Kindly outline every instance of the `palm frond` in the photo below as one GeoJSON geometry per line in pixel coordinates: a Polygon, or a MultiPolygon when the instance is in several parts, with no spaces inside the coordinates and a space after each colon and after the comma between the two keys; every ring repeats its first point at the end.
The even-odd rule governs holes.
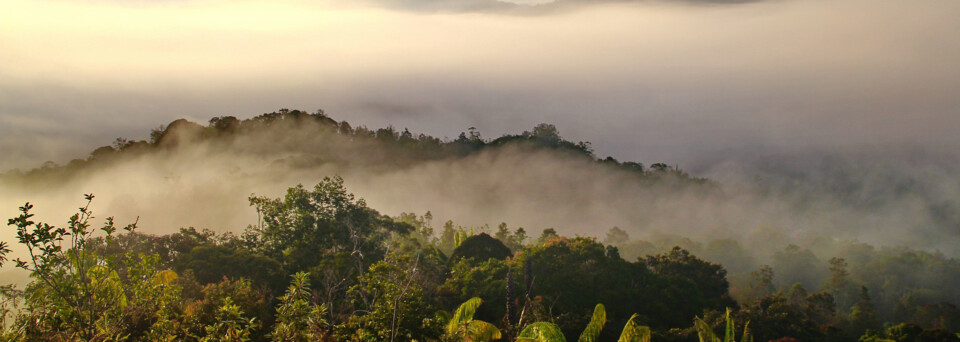
{"type": "Polygon", "coordinates": [[[590,321],[580,336],[577,342],[596,342],[606,322],[606,312],[603,304],[597,304],[590,321]]]}
{"type": "Polygon", "coordinates": [[[712,329],[708,324],[698,317],[694,317],[694,326],[698,333],[699,341],[702,342],[721,342],[720,338],[716,336],[712,329]]]}
{"type": "Polygon", "coordinates": [[[624,327],[619,339],[618,342],[651,342],[651,332],[649,327],[639,325],[636,321],[638,314],[633,314],[624,327]]]}
{"type": "Polygon", "coordinates": [[[745,323],[744,328],[744,330],[741,342],[751,342],[753,341],[752,336],[750,336],[749,324],[749,320],[745,323]]]}
{"type": "Polygon", "coordinates": [[[471,321],[477,309],[483,302],[481,298],[477,297],[473,297],[459,306],[450,320],[446,327],[447,333],[454,334],[464,324],[471,321]]]}
{"type": "Polygon", "coordinates": [[[565,338],[562,332],[555,324],[547,322],[536,322],[528,325],[523,329],[518,337],[517,341],[532,342],[565,342],[565,338]]]}
{"type": "Polygon", "coordinates": [[[484,321],[476,320],[472,320],[466,325],[467,335],[466,340],[472,342],[485,342],[497,340],[502,337],[500,330],[492,324],[484,321]]]}
{"type": "Polygon", "coordinates": [[[726,325],[725,329],[724,342],[735,342],[735,322],[730,317],[730,310],[728,307],[726,310],[725,319],[726,325]]]}

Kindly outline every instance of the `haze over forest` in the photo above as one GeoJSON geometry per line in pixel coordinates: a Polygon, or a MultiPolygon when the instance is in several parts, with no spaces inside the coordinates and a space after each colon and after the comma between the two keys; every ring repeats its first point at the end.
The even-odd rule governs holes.
{"type": "MultiPolygon", "coordinates": [[[[138,222],[141,233],[163,235],[187,227],[239,234],[261,219],[249,196],[279,197],[297,183],[310,187],[327,177],[341,176],[347,189],[380,213],[393,217],[430,214],[437,229],[445,222],[493,234],[502,222],[512,229],[523,227],[534,239],[547,228],[567,237],[586,236],[615,246],[628,262],[680,246],[726,267],[736,300],[745,293],[752,270],[800,255],[817,267],[808,270],[781,261],[776,286],[786,288],[796,282],[815,290],[829,275],[827,260],[868,245],[872,253],[918,253],[953,266],[960,255],[960,93],[960,1],[934,1],[914,3],[889,0],[608,0],[506,1],[484,0],[233,1],[221,0],[0,0],[0,216],[11,219],[24,202],[34,203],[37,216],[56,223],[74,213],[84,194],[95,193],[97,217],[115,216],[118,222],[138,222]],[[738,256],[718,253],[734,240],[738,256]],[[622,242],[610,237],[615,231],[626,233],[622,242]]],[[[899,298],[888,292],[880,300],[880,315],[890,320],[899,298]]],[[[945,290],[929,297],[957,303],[960,294],[945,290]]],[[[925,269],[917,278],[936,279],[944,274],[925,269]]],[[[15,241],[13,229],[3,229],[0,241],[15,241]]],[[[13,245],[12,257],[23,256],[26,249],[13,245]]]]}
{"type": "MultiPolygon", "coordinates": [[[[243,2],[213,1],[5,1],[0,16],[0,38],[8,48],[0,52],[0,150],[4,151],[0,168],[29,170],[48,160],[63,164],[119,137],[145,140],[150,129],[183,117],[203,124],[211,116],[232,115],[242,119],[281,108],[322,108],[336,119],[373,127],[391,126],[451,139],[473,126],[487,139],[517,133],[544,122],[556,125],[565,139],[590,142],[597,155],[647,163],[663,162],[732,187],[758,179],[814,192],[847,190],[835,183],[861,183],[850,196],[884,204],[874,222],[862,239],[951,250],[932,241],[944,241],[934,218],[914,206],[956,207],[958,194],[958,91],[960,84],[960,43],[955,38],[959,5],[950,1],[910,4],[892,1],[614,2],[561,1],[532,7],[487,1],[243,2]],[[902,225],[904,219],[910,233],[882,227],[902,225]]],[[[365,197],[388,206],[409,201],[377,191],[358,191],[365,197]]],[[[515,219],[467,216],[464,220],[480,224],[515,219]]],[[[396,209],[443,212],[438,204],[396,209]]],[[[596,229],[628,223],[606,218],[596,229]]],[[[739,229],[755,229],[762,219],[739,229]]]]}

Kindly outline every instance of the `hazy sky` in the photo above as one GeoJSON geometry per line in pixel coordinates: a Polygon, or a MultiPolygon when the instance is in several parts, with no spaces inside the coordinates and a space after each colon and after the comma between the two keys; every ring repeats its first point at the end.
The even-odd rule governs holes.
{"type": "Polygon", "coordinates": [[[335,118],[369,126],[391,125],[449,138],[474,125],[488,138],[523,131],[541,122],[554,123],[569,140],[591,140],[599,155],[650,163],[658,161],[699,167],[730,158],[750,158],[772,154],[897,146],[951,151],[960,145],[960,1],[824,0],[778,0],[747,2],[687,1],[598,2],[572,1],[528,9],[486,0],[242,1],[201,0],[105,1],[0,0],[0,168],[31,168],[48,159],[63,163],[121,137],[145,139],[150,129],[182,116],[202,122],[219,115],[248,117],[282,108],[326,111],[335,118]]]}

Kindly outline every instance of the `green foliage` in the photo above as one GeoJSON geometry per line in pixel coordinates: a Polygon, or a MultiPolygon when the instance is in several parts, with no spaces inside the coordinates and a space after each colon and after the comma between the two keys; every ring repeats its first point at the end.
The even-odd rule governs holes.
{"type": "Polygon", "coordinates": [[[205,336],[199,339],[200,342],[243,342],[251,340],[251,332],[254,322],[254,318],[245,318],[239,306],[235,305],[230,298],[226,298],[223,305],[218,308],[215,323],[204,327],[205,332],[205,336]]]}
{"type": "Polygon", "coordinates": [[[720,265],[711,263],[694,256],[688,251],[676,246],[669,253],[653,256],[647,256],[645,263],[654,273],[673,278],[685,278],[691,280],[697,287],[702,296],[711,299],[706,307],[718,310],[736,304],[729,295],[729,284],[726,278],[726,270],[720,265]]]}
{"type": "Polygon", "coordinates": [[[650,328],[646,326],[642,326],[637,323],[638,315],[634,314],[629,319],[624,327],[618,340],[618,342],[651,342],[651,332],[650,328]]]}
{"type": "Polygon", "coordinates": [[[192,270],[200,284],[204,285],[218,282],[225,278],[238,279],[242,277],[252,281],[254,286],[261,287],[278,292],[283,287],[285,275],[279,262],[269,257],[254,254],[244,250],[222,246],[199,246],[178,257],[174,263],[174,268],[179,271],[192,270]]]}
{"type": "Polygon", "coordinates": [[[497,322],[504,317],[506,304],[506,280],[508,269],[507,261],[491,259],[484,262],[471,263],[466,260],[461,260],[450,266],[449,274],[444,281],[437,289],[437,298],[443,308],[455,308],[458,304],[475,297],[484,298],[485,305],[478,307],[474,317],[486,321],[497,322]]]}
{"type": "MultiPolygon", "coordinates": [[[[696,329],[700,342],[736,342],[736,328],[735,321],[730,316],[731,312],[729,308],[727,308],[725,316],[725,323],[724,338],[721,340],[714,332],[710,325],[702,319],[698,317],[694,317],[694,326],[696,329]]],[[[744,324],[744,329],[740,342],[751,342],[752,340],[749,329],[749,322],[744,324]]]]}
{"type": "Polygon", "coordinates": [[[186,304],[184,311],[185,319],[191,334],[202,337],[206,327],[213,326],[219,321],[224,307],[228,305],[237,306],[238,312],[247,317],[252,324],[246,327],[255,338],[265,335],[267,331],[266,326],[272,323],[272,302],[269,296],[261,290],[254,288],[251,282],[246,278],[230,279],[225,278],[219,282],[203,286],[201,299],[186,304]]]}
{"type": "Polygon", "coordinates": [[[461,304],[456,310],[445,327],[447,335],[460,338],[465,341],[478,342],[483,342],[496,340],[502,337],[500,330],[495,326],[487,322],[472,319],[477,309],[483,302],[481,298],[474,297],[461,304]]]}
{"type": "Polygon", "coordinates": [[[501,242],[485,233],[472,236],[461,242],[454,250],[449,259],[453,261],[463,258],[471,258],[477,261],[485,261],[489,259],[505,259],[512,256],[512,251],[501,242]]]}
{"type": "Polygon", "coordinates": [[[536,322],[525,326],[515,341],[520,342],[565,342],[566,340],[564,335],[559,328],[559,327],[552,323],[546,322],[536,322]]]}
{"type": "Polygon", "coordinates": [[[865,286],[862,286],[859,301],[852,307],[850,315],[851,324],[855,332],[856,331],[863,331],[869,329],[878,329],[880,325],[873,303],[868,290],[865,286]]]}
{"type": "MultiPolygon", "coordinates": [[[[263,219],[242,237],[189,228],[163,237],[137,233],[134,225],[119,229],[110,218],[99,231],[92,228],[89,202],[62,227],[34,222],[29,203],[20,208],[20,216],[9,220],[29,258],[8,260],[11,246],[0,242],[0,262],[29,270],[33,280],[21,292],[9,285],[0,286],[0,341],[268,341],[491,341],[517,335],[516,341],[613,340],[625,341],[680,340],[722,341],[751,340],[849,341],[860,336],[862,341],[953,341],[960,322],[960,310],[946,298],[953,293],[932,282],[947,282],[932,269],[951,275],[957,261],[930,253],[872,252],[830,260],[832,276],[822,292],[810,293],[800,284],[774,294],[772,267],[757,272],[755,298],[725,315],[712,309],[730,302],[725,269],[679,248],[632,262],[620,258],[617,247],[604,245],[591,238],[563,238],[548,230],[541,244],[522,246],[526,231],[511,234],[505,223],[498,227],[496,240],[486,234],[474,235],[448,221],[439,239],[433,237],[432,215],[403,214],[397,219],[382,216],[348,193],[339,178],[325,180],[312,189],[291,188],[283,199],[251,198],[263,219]],[[864,287],[854,306],[837,309],[834,295],[864,283],[864,268],[881,275],[900,269],[925,268],[929,278],[914,280],[922,291],[913,291],[906,279],[891,278],[871,297],[864,287]],[[892,315],[914,321],[919,325],[890,325],[879,331],[881,321],[892,315]],[[458,234],[463,238],[449,261],[440,250],[458,244],[458,234]],[[873,302],[897,302],[895,313],[873,302]],[[283,294],[283,280],[289,272],[296,272],[283,294]],[[624,327],[620,332],[605,327],[607,323],[624,327]],[[736,321],[745,323],[738,338],[736,321]],[[867,260],[881,254],[883,263],[867,260]],[[723,328],[722,339],[713,332],[723,328]],[[617,303],[610,308],[596,303],[617,303]]],[[[230,119],[210,123],[222,135],[243,128],[230,119]]],[[[383,140],[398,132],[387,130],[374,133],[383,140]]],[[[478,134],[465,139],[468,144],[483,143],[478,134]]],[[[737,249],[727,242],[712,252],[737,249]]],[[[119,145],[123,152],[135,146],[125,142],[119,145]]],[[[682,244],[699,252],[696,242],[682,244]]]]}
{"type": "MultiPolygon", "coordinates": [[[[58,227],[45,223],[33,222],[32,205],[28,203],[20,208],[20,216],[8,220],[8,225],[15,226],[18,242],[27,248],[29,259],[25,261],[19,258],[15,260],[16,267],[29,271],[37,281],[30,284],[24,291],[26,305],[24,312],[18,315],[14,328],[26,339],[47,339],[56,336],[73,336],[85,340],[116,334],[124,307],[129,303],[118,273],[108,266],[108,261],[84,247],[94,232],[90,224],[93,214],[89,207],[94,195],[85,195],[86,204],[69,219],[66,227],[58,227]]],[[[101,230],[110,239],[117,228],[109,217],[101,230]]],[[[135,223],[124,228],[127,232],[135,229],[135,223]]]]}
{"type": "Polygon", "coordinates": [[[294,342],[323,340],[328,334],[329,323],[325,318],[327,308],[323,305],[310,304],[311,294],[307,274],[302,272],[294,275],[292,283],[289,287],[286,294],[280,298],[280,304],[277,309],[277,317],[271,336],[274,341],[294,342]]]}
{"type": "Polygon", "coordinates": [[[606,323],[606,311],[603,304],[597,304],[592,315],[589,323],[579,337],[578,342],[593,342],[597,341],[601,331],[606,323]]]}
{"type": "Polygon", "coordinates": [[[367,260],[381,260],[385,252],[383,242],[390,233],[408,233],[414,229],[411,225],[394,221],[368,207],[363,199],[356,199],[353,194],[347,192],[340,177],[327,177],[309,191],[301,185],[289,189],[283,198],[250,197],[250,204],[255,207],[261,219],[257,226],[252,226],[245,235],[251,248],[280,261],[290,271],[304,270],[316,265],[324,258],[345,251],[367,260]]]}
{"type": "Polygon", "coordinates": [[[477,309],[482,303],[482,299],[478,297],[473,297],[462,304],[457,308],[450,320],[446,326],[447,333],[453,334],[464,324],[472,320],[477,309]]]}
{"type": "Polygon", "coordinates": [[[381,261],[371,266],[369,271],[358,277],[357,284],[351,287],[348,292],[354,307],[359,308],[343,324],[337,327],[337,339],[345,341],[370,340],[387,341],[438,338],[443,327],[433,319],[433,309],[421,300],[423,293],[420,285],[418,268],[419,260],[404,259],[381,261]]]}

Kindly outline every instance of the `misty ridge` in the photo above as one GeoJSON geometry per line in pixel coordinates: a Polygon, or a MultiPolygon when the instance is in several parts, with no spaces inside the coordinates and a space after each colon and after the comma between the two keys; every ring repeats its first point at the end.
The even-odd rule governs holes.
{"type": "Polygon", "coordinates": [[[391,215],[431,212],[437,222],[451,220],[462,226],[490,232],[501,222],[536,233],[549,227],[566,236],[591,236],[603,240],[614,230],[626,235],[607,242],[619,246],[626,260],[665,251],[675,244],[723,264],[743,283],[747,274],[785,252],[806,254],[810,269],[797,268],[797,273],[777,270],[784,286],[799,281],[814,289],[826,274],[828,258],[862,248],[891,253],[931,253],[938,258],[956,257],[960,219],[960,179],[946,166],[887,162],[878,157],[827,156],[811,164],[808,158],[770,158],[751,165],[719,163],[706,173],[716,178],[695,177],[667,163],[642,164],[595,157],[589,143],[565,141],[555,127],[545,123],[521,133],[490,139],[471,129],[454,139],[441,139],[391,127],[374,129],[335,120],[321,111],[314,113],[286,109],[245,120],[217,116],[204,125],[181,119],[153,130],[148,141],[116,140],[112,146],[99,147],[88,156],[59,166],[52,162],[27,172],[13,171],[3,174],[3,213],[11,217],[13,208],[27,201],[52,210],[72,208],[78,193],[94,193],[105,201],[99,210],[129,221],[138,217],[145,233],[167,234],[185,226],[237,232],[256,221],[256,214],[246,199],[252,194],[274,196],[293,184],[311,185],[326,176],[341,175],[349,188],[378,210],[391,215]]]}
{"type": "MultiPolygon", "coordinates": [[[[337,120],[320,110],[313,113],[283,109],[242,120],[231,116],[215,117],[203,124],[180,119],[151,130],[148,141],[117,138],[111,145],[94,149],[88,156],[63,163],[48,162],[30,171],[11,170],[0,175],[0,213],[11,219],[25,202],[32,203],[41,217],[67,217],[77,205],[78,194],[96,194],[96,212],[111,215],[118,222],[136,222],[139,228],[127,243],[138,247],[137,239],[194,239],[223,249],[264,225],[265,204],[297,186],[336,187],[336,179],[384,219],[413,225],[418,240],[437,241],[441,255],[457,258],[460,243],[468,237],[494,236],[512,251],[529,252],[572,244],[603,243],[608,258],[645,264],[657,273],[657,260],[700,258],[717,264],[724,290],[712,295],[712,280],[700,284],[712,308],[777,300],[811,304],[829,292],[830,309],[810,309],[809,321],[838,325],[856,337],[862,332],[857,317],[866,296],[876,307],[876,320],[883,322],[916,322],[925,328],[954,329],[954,303],[960,302],[960,261],[956,260],[960,184],[950,160],[905,149],[810,156],[773,156],[750,163],[718,162],[698,176],[665,162],[643,163],[596,156],[589,142],[566,141],[557,127],[544,123],[525,131],[489,139],[472,127],[454,138],[438,138],[395,127],[373,128],[337,120]]],[[[660,339],[690,339],[690,331],[665,331],[672,327],[683,327],[700,305],[666,314],[652,306],[641,321],[654,327],[660,339]]],[[[181,274],[186,261],[200,285],[216,283],[218,271],[202,272],[206,249],[198,247],[161,257],[181,274]]],[[[279,290],[278,273],[261,280],[251,273],[253,283],[279,290]]],[[[424,300],[445,300],[442,286],[424,289],[424,300]]],[[[769,322],[758,326],[758,337],[789,333],[773,329],[776,324],[769,322]]],[[[568,337],[581,318],[557,321],[568,337]]],[[[228,267],[269,267],[258,257],[228,267]]],[[[504,314],[484,308],[479,315],[491,320],[504,314]]],[[[3,271],[5,280],[24,277],[8,268],[3,271]]],[[[650,289],[648,295],[674,301],[670,295],[650,289]]],[[[27,252],[14,244],[11,256],[20,258],[27,252]]],[[[625,313],[613,313],[617,325],[626,323],[625,313]]],[[[0,235],[4,241],[14,241],[12,229],[0,235]]],[[[284,261],[288,252],[265,255],[284,261]]],[[[330,319],[352,321],[341,315],[333,312],[330,319]]],[[[329,281],[317,274],[313,281],[329,281]]]]}
{"type": "Polygon", "coordinates": [[[960,114],[960,20],[960,2],[769,0],[54,0],[0,1],[0,214],[7,222],[0,232],[0,341],[143,341],[698,342],[890,342],[960,342],[960,114]]]}

